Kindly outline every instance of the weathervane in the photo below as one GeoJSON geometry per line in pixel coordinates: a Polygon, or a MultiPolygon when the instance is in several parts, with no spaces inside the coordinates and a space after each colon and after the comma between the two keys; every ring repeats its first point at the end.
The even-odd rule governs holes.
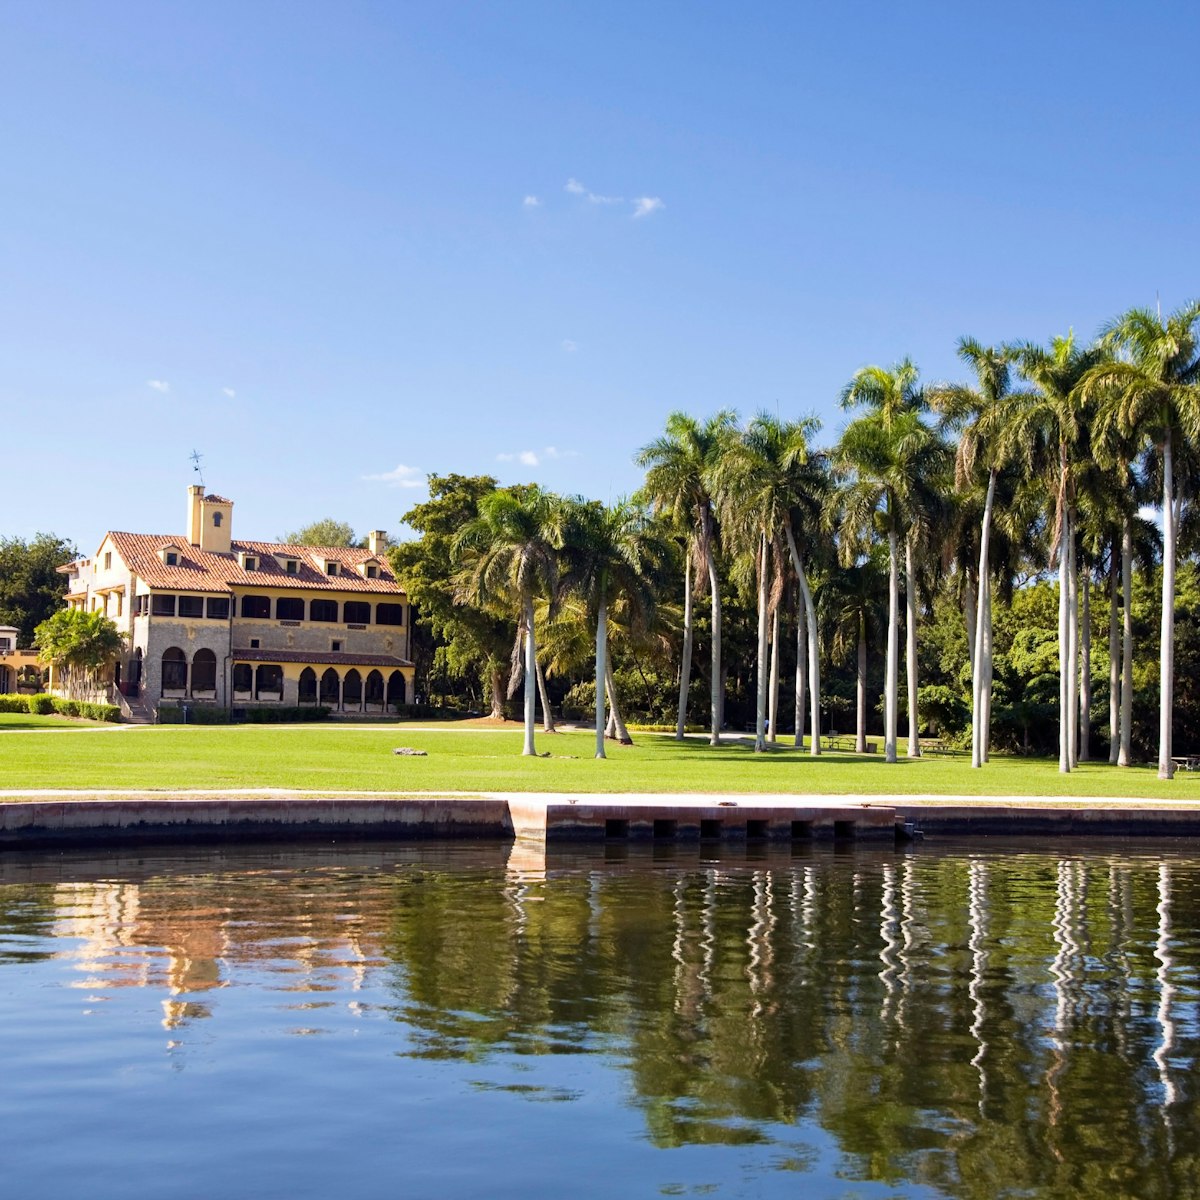
{"type": "Polygon", "coordinates": [[[194,472],[198,475],[200,487],[205,487],[201,465],[202,455],[194,449],[190,456],[193,466],[194,472]]]}

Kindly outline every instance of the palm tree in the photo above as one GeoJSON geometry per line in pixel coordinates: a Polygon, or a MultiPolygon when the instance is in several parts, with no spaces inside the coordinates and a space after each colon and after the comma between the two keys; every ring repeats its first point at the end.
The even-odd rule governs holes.
{"type": "Polygon", "coordinates": [[[1072,771],[1078,759],[1077,722],[1079,628],[1076,547],[1077,503],[1076,480],[1080,465],[1087,458],[1086,441],[1087,428],[1079,385],[1084,376],[1105,357],[1100,347],[1078,348],[1072,332],[1052,340],[1048,348],[1026,342],[1011,348],[1022,375],[1038,389],[1035,397],[1023,392],[1001,411],[1001,452],[1042,473],[1055,499],[1051,561],[1057,556],[1059,573],[1060,720],[1060,772],[1072,771]]]}
{"type": "Polygon", "coordinates": [[[62,608],[35,627],[33,641],[41,656],[65,679],[67,696],[75,699],[82,694],[86,684],[93,680],[98,672],[114,663],[124,650],[125,637],[114,622],[99,611],[86,612],[81,609],[62,608]]]}
{"type": "MultiPolygon", "coordinates": [[[[800,585],[808,631],[809,676],[812,701],[812,754],[820,754],[819,731],[820,691],[816,612],[797,535],[797,524],[808,526],[814,533],[826,488],[823,456],[812,455],[807,444],[819,426],[814,417],[787,422],[767,413],[759,413],[739,436],[728,436],[726,447],[709,474],[713,492],[721,504],[722,522],[755,553],[759,601],[759,695],[756,746],[764,746],[768,671],[766,657],[768,619],[777,609],[783,586],[782,562],[786,550],[800,585]]],[[[801,541],[811,543],[815,537],[801,533],[801,541]]],[[[777,670],[769,673],[777,681],[777,670]]]]}
{"type": "Polygon", "coordinates": [[[692,594],[705,575],[711,595],[711,745],[719,744],[722,718],[721,659],[721,602],[716,560],[717,532],[714,516],[714,503],[707,484],[707,474],[715,462],[724,437],[736,426],[736,413],[724,409],[703,422],[679,411],[669,415],[665,434],[641,449],[634,461],[647,472],[642,492],[657,512],[668,514],[688,533],[684,578],[684,629],[676,739],[683,740],[692,658],[692,594]]]}
{"type": "Polygon", "coordinates": [[[865,754],[867,747],[866,721],[867,707],[867,645],[879,635],[884,580],[873,558],[867,557],[860,562],[835,571],[821,590],[821,608],[828,617],[827,626],[831,634],[830,651],[834,662],[844,662],[853,651],[856,656],[856,752],[865,754]]]}
{"type": "Polygon", "coordinates": [[[573,592],[584,601],[589,621],[595,628],[596,758],[605,758],[605,683],[612,678],[607,644],[609,606],[616,599],[624,600],[630,619],[645,624],[655,605],[655,587],[662,579],[671,555],[663,532],[640,507],[623,500],[608,508],[599,503],[575,499],[567,501],[563,531],[563,592],[573,592]]]}
{"type": "MultiPolygon", "coordinates": [[[[485,604],[503,600],[518,607],[518,644],[524,635],[524,755],[536,755],[534,737],[537,679],[534,597],[541,595],[556,600],[558,572],[557,550],[561,543],[561,504],[557,497],[534,486],[520,491],[502,490],[483,497],[479,505],[479,516],[463,528],[454,542],[454,555],[463,565],[456,588],[456,601],[485,604]]],[[[514,686],[519,673],[520,656],[514,646],[514,686]]]]}
{"type": "Polygon", "coordinates": [[[1188,302],[1166,317],[1146,309],[1132,308],[1105,328],[1101,339],[1120,357],[1098,364],[1083,383],[1082,394],[1098,399],[1102,405],[1101,426],[1112,425],[1124,436],[1150,441],[1158,455],[1162,486],[1163,563],[1161,608],[1159,778],[1170,779],[1175,771],[1172,756],[1172,698],[1174,683],[1174,616],[1177,537],[1183,501],[1175,464],[1184,443],[1200,438],[1200,300],[1188,302]]]}
{"type": "Polygon", "coordinates": [[[843,469],[854,477],[844,496],[843,517],[852,544],[880,521],[889,545],[889,601],[888,658],[885,687],[885,749],[888,762],[896,762],[896,730],[898,707],[898,670],[899,540],[903,530],[907,579],[906,600],[909,736],[908,757],[919,757],[916,634],[917,587],[914,561],[917,546],[928,536],[941,503],[939,494],[948,459],[945,444],[920,418],[927,405],[916,366],[906,357],[889,370],[875,366],[860,369],[842,391],[842,407],[867,406],[871,413],[852,422],[843,434],[838,453],[843,469]]]}
{"type": "Polygon", "coordinates": [[[970,606],[975,616],[974,628],[969,634],[972,675],[972,767],[981,767],[986,760],[989,735],[990,682],[992,671],[990,546],[997,481],[1011,450],[999,435],[1005,411],[1013,406],[1030,404],[1035,399],[1030,393],[1016,394],[1011,391],[1011,351],[1006,348],[986,347],[971,337],[958,340],[958,356],[974,370],[978,386],[944,385],[929,390],[932,404],[942,415],[943,426],[960,434],[955,457],[955,484],[961,494],[976,483],[980,468],[986,472],[987,483],[980,528],[978,573],[978,595],[970,606]]]}

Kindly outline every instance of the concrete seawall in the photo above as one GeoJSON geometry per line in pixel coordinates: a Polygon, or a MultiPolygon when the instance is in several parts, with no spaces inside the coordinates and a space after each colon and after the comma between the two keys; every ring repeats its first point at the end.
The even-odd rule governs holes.
{"type": "Polygon", "coordinates": [[[629,840],[796,841],[831,839],[891,840],[916,829],[928,837],[1070,836],[1147,837],[1200,837],[1200,803],[1100,799],[1060,802],[1021,798],[746,795],[631,795],[499,793],[422,794],[340,793],[316,794],[264,790],[252,792],[199,791],[169,796],[144,792],[0,792],[0,849],[150,842],[439,838],[514,840],[536,844],[629,840]]]}

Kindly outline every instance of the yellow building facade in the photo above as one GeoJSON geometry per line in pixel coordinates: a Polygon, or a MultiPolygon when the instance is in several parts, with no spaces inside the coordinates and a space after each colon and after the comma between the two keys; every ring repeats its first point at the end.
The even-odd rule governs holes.
{"type": "Polygon", "coordinates": [[[379,714],[395,711],[412,698],[411,611],[406,594],[389,569],[384,533],[372,531],[364,548],[300,546],[233,539],[233,502],[199,487],[188,488],[186,536],[108,532],[93,557],[68,564],[68,605],[107,614],[126,635],[127,650],[114,670],[113,697],[129,705],[298,706],[320,704],[340,713],[379,714]]]}

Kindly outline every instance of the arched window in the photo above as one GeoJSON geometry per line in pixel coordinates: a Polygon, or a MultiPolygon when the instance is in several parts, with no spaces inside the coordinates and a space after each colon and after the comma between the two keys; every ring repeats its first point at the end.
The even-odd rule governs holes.
{"type": "Polygon", "coordinates": [[[254,595],[244,595],[241,600],[241,616],[245,618],[270,619],[270,597],[254,595]]]}
{"type": "Polygon", "coordinates": [[[282,668],[274,664],[261,664],[256,668],[255,677],[255,694],[257,699],[281,699],[282,694],[283,678],[282,668]]]}
{"type": "Polygon", "coordinates": [[[298,702],[302,704],[309,703],[315,704],[317,700],[318,681],[315,671],[310,667],[305,667],[300,675],[298,685],[298,702]]]}
{"type": "Polygon", "coordinates": [[[343,707],[360,707],[362,699],[362,679],[360,674],[357,670],[352,668],[345,676],[343,686],[343,707]]]}
{"type": "Polygon", "coordinates": [[[284,597],[276,600],[276,618],[280,620],[292,620],[299,621],[304,619],[304,602],[302,598],[284,597]]]}
{"type": "Polygon", "coordinates": [[[340,679],[337,671],[330,666],[323,674],[320,681],[320,704],[337,709],[339,703],[340,695],[340,679]]]}
{"type": "Polygon", "coordinates": [[[389,678],[387,686],[387,707],[396,709],[406,702],[406,680],[400,671],[393,671],[389,678]]]}
{"type": "Polygon", "coordinates": [[[162,691],[164,695],[168,693],[181,694],[186,691],[187,681],[187,661],[186,656],[182,650],[176,647],[172,647],[164,651],[162,658],[162,691]]]}
{"type": "Polygon", "coordinates": [[[336,623],[338,619],[338,606],[336,601],[325,599],[313,599],[310,604],[310,620],[317,622],[331,622],[336,623]]]}
{"type": "Polygon", "coordinates": [[[384,681],[381,672],[373,669],[367,676],[365,684],[365,702],[368,707],[373,706],[382,709],[384,702],[384,681]]]}
{"type": "Polygon", "coordinates": [[[376,624],[383,625],[401,626],[403,622],[403,605],[392,603],[379,603],[376,607],[376,624]]]}
{"type": "Polygon", "coordinates": [[[346,601],[343,607],[343,621],[348,624],[369,624],[371,615],[371,606],[368,602],[356,601],[346,601]]]}
{"type": "Polygon", "coordinates": [[[216,693],[216,675],[217,663],[215,654],[211,649],[203,648],[196,652],[193,659],[192,668],[191,690],[193,695],[204,693],[216,693]]]}
{"type": "Polygon", "coordinates": [[[250,664],[244,663],[238,663],[233,666],[232,673],[232,687],[235,697],[241,699],[248,698],[252,690],[253,682],[253,670],[250,664]]]}

